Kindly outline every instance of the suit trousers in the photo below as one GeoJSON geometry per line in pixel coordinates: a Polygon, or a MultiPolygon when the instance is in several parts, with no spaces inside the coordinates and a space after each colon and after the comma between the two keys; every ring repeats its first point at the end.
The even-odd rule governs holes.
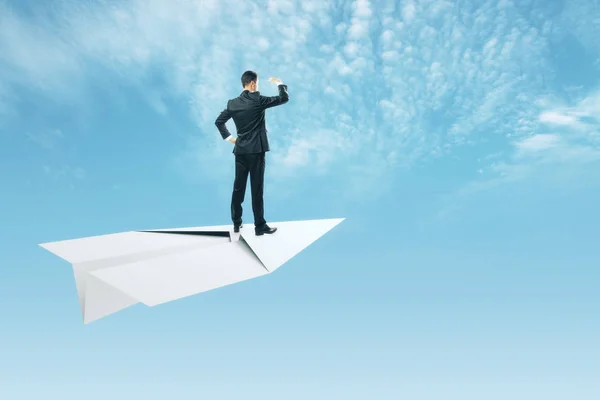
{"type": "Polygon", "coordinates": [[[255,227],[260,227],[266,224],[264,217],[264,203],[263,199],[265,166],[266,158],[265,152],[260,153],[235,155],[235,177],[232,196],[231,207],[231,215],[234,225],[240,225],[242,222],[242,215],[243,211],[242,204],[245,197],[248,175],[250,175],[252,205],[255,227]]]}

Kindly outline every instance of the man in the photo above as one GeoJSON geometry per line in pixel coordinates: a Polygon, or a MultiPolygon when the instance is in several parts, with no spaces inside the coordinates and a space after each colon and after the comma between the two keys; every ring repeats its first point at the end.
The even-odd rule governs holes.
{"type": "Polygon", "coordinates": [[[227,106],[216,119],[215,123],[223,139],[234,143],[233,153],[235,157],[235,176],[231,204],[231,216],[234,226],[234,231],[238,233],[242,223],[242,204],[244,200],[248,176],[250,174],[252,202],[255,230],[255,235],[273,234],[278,228],[269,227],[264,217],[264,204],[263,199],[266,152],[270,151],[265,124],[265,110],[269,108],[287,103],[289,99],[286,86],[278,78],[269,78],[270,81],[278,84],[279,96],[262,96],[258,90],[259,79],[255,71],[245,71],[241,78],[243,90],[238,97],[228,100],[227,106]],[[225,124],[231,117],[234,121],[237,132],[237,138],[232,137],[225,124]]]}

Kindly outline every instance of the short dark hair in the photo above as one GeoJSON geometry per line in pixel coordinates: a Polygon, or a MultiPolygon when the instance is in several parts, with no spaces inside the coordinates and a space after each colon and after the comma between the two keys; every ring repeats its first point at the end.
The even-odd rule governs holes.
{"type": "Polygon", "coordinates": [[[258,76],[256,72],[248,70],[244,72],[241,78],[242,86],[243,88],[252,82],[257,80],[258,76]]]}

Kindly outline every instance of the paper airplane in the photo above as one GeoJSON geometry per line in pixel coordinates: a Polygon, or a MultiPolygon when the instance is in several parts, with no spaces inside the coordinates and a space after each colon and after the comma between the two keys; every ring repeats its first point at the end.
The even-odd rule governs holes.
{"type": "Polygon", "coordinates": [[[271,224],[279,229],[273,235],[255,236],[253,226],[243,228],[236,234],[230,225],[134,231],[95,236],[40,244],[44,248],[72,264],[84,323],[89,323],[138,303],[153,306],[271,273],[341,222],[345,218],[279,222],[271,224]]]}

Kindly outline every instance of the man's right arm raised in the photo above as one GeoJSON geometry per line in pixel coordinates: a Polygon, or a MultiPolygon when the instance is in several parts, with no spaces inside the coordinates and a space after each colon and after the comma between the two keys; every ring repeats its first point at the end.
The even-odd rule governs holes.
{"type": "Polygon", "coordinates": [[[287,91],[287,86],[280,82],[278,86],[279,91],[279,95],[275,96],[260,96],[260,103],[265,109],[281,105],[287,103],[289,100],[289,95],[287,91]]]}

